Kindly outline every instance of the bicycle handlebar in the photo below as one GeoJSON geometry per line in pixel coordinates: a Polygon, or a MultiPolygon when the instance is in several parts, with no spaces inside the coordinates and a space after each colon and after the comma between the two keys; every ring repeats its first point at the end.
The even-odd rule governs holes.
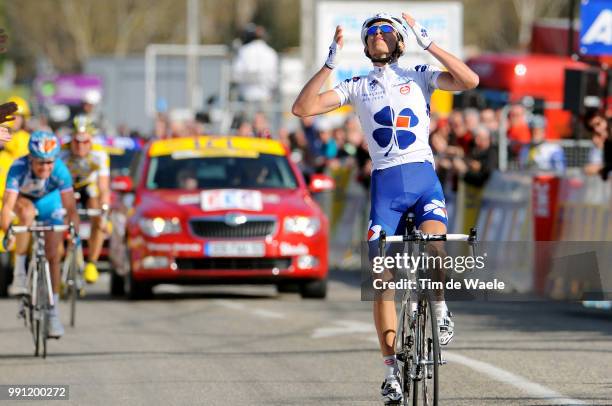
{"type": "Polygon", "coordinates": [[[68,230],[72,226],[66,225],[50,225],[52,226],[46,225],[43,226],[37,225],[33,226],[10,226],[6,234],[17,234],[21,233],[41,231],[46,232],[60,232],[68,230]]]}
{"type": "Polygon", "coordinates": [[[383,231],[380,238],[385,240],[387,242],[396,242],[425,241],[423,242],[432,241],[463,241],[473,243],[477,241],[477,233],[475,228],[471,228],[470,234],[425,234],[418,231],[408,235],[398,235],[386,236],[383,231]]]}
{"type": "Polygon", "coordinates": [[[98,217],[103,215],[107,213],[108,212],[102,209],[91,209],[87,208],[89,209],[77,209],[78,214],[81,215],[85,215],[91,217],[98,217]]]}
{"type": "Polygon", "coordinates": [[[464,234],[422,234],[419,236],[407,236],[397,235],[385,237],[387,242],[397,242],[420,241],[468,241],[468,242],[472,241],[470,235],[464,234]]]}

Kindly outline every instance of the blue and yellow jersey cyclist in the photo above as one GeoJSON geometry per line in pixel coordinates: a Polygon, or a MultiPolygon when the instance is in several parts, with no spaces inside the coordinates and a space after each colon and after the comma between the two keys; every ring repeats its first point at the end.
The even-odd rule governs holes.
{"type": "MultiPolygon", "coordinates": [[[[65,164],[59,159],[60,141],[53,133],[45,131],[36,131],[31,134],[28,145],[29,154],[15,161],[9,170],[3,200],[3,206],[0,215],[0,227],[5,234],[15,216],[20,224],[28,226],[35,220],[48,225],[64,224],[64,209],[69,220],[74,223],[77,230],[79,222],[72,184],[72,178],[65,164]]],[[[16,240],[14,278],[8,293],[14,295],[27,294],[26,279],[26,258],[29,245],[29,234],[26,233],[4,239],[3,244],[6,248],[16,240]]],[[[57,232],[49,232],[45,234],[46,254],[50,267],[52,286],[56,304],[59,298],[61,246],[64,234],[57,232]]],[[[50,312],[49,337],[59,337],[63,335],[64,330],[58,315],[57,305],[50,312]]]]}

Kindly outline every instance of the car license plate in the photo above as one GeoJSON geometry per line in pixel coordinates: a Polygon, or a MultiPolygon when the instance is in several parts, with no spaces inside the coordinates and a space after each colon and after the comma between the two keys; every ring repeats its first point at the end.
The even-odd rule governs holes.
{"type": "Polygon", "coordinates": [[[265,246],[263,242],[233,242],[210,242],[206,244],[205,255],[212,257],[263,257],[265,254],[265,246]]]}
{"type": "Polygon", "coordinates": [[[262,196],[261,192],[252,190],[228,189],[224,189],[220,190],[213,190],[203,191],[201,194],[201,204],[202,210],[207,211],[237,209],[257,211],[261,211],[263,206],[262,201],[262,196]]]}

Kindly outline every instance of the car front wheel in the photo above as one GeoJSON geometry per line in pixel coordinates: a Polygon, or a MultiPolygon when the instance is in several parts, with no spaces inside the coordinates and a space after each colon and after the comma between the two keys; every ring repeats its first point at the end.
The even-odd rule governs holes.
{"type": "Polygon", "coordinates": [[[111,296],[115,297],[119,297],[125,295],[125,282],[123,277],[117,274],[114,270],[110,270],[111,275],[110,286],[110,292],[111,296]]]}
{"type": "MultiPolygon", "coordinates": [[[[139,300],[151,298],[153,296],[152,285],[145,282],[138,281],[134,280],[133,275],[132,268],[130,264],[130,268],[128,273],[124,279],[124,289],[128,299],[131,300],[139,300]]],[[[131,260],[131,256],[128,250],[128,264],[131,260]]]]}
{"type": "Polygon", "coordinates": [[[300,293],[302,298],[315,299],[325,299],[327,292],[327,278],[324,279],[311,281],[302,283],[300,286],[300,293]]]}

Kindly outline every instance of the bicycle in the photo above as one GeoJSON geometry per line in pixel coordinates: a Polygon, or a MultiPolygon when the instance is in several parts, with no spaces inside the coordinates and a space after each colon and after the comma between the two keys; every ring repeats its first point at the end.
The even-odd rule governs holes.
{"type": "Polygon", "coordinates": [[[6,234],[6,239],[10,239],[12,235],[22,233],[33,233],[31,257],[27,272],[27,284],[29,293],[21,297],[21,304],[18,316],[24,318],[24,323],[28,328],[28,322],[31,331],[35,348],[34,355],[46,358],[47,352],[48,326],[49,312],[55,305],[52,288],[49,262],[46,257],[44,232],[64,232],[69,229],[74,236],[74,225],[43,225],[36,222],[31,226],[10,226],[6,234]]]}
{"type": "MultiPolygon", "coordinates": [[[[83,269],[85,264],[82,244],[76,244],[76,235],[73,236],[72,243],[73,249],[67,253],[62,267],[61,280],[61,297],[70,303],[70,326],[74,328],[76,321],[76,302],[78,297],[83,297],[85,284],[83,276],[83,269]]],[[[78,209],[77,211],[80,216],[96,217],[105,215],[106,211],[102,209],[78,209]]]]}
{"type": "MultiPolygon", "coordinates": [[[[439,383],[438,372],[439,366],[447,363],[442,359],[438,334],[438,327],[437,318],[432,306],[433,298],[427,284],[423,287],[418,281],[425,278],[426,266],[421,260],[416,273],[416,282],[414,290],[406,289],[402,298],[397,330],[395,348],[400,371],[400,382],[403,394],[403,404],[408,405],[411,397],[413,406],[418,406],[421,393],[424,406],[437,406],[439,397],[439,383]],[[411,300],[411,295],[415,297],[414,304],[411,300]],[[419,395],[419,384],[421,392],[419,395]]],[[[476,229],[472,228],[469,235],[465,234],[424,234],[415,227],[413,216],[409,214],[404,235],[386,236],[385,232],[381,231],[379,242],[379,255],[384,256],[386,243],[395,243],[404,242],[408,249],[408,255],[412,257],[414,245],[418,245],[418,257],[424,257],[426,243],[436,241],[467,241],[472,248],[472,255],[477,236],[476,229]]]]}

